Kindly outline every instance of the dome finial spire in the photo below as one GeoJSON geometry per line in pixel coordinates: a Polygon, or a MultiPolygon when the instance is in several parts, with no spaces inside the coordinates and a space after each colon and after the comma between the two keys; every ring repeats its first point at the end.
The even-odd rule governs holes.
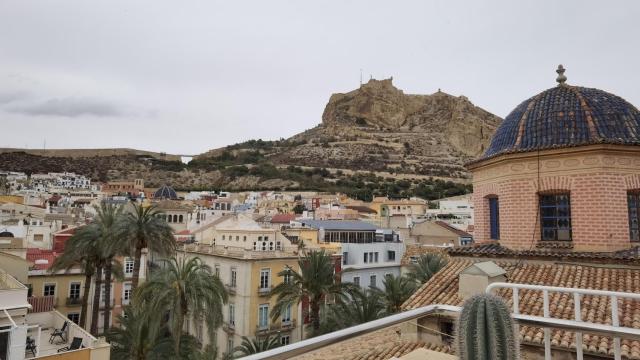
{"type": "Polygon", "coordinates": [[[562,64],[560,64],[557,69],[556,72],[558,74],[558,78],[557,76],[556,81],[560,84],[558,85],[562,85],[566,82],[567,78],[564,74],[565,70],[565,69],[562,64]]]}

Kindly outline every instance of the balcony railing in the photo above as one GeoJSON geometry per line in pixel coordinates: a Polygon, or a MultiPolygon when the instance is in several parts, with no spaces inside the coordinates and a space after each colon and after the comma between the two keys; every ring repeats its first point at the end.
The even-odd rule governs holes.
{"type": "Polygon", "coordinates": [[[82,303],[83,299],[80,297],[67,297],[66,300],[66,305],[69,306],[78,306],[82,305],[82,303]]]}
{"type": "Polygon", "coordinates": [[[235,332],[235,322],[231,323],[232,322],[224,322],[222,326],[223,330],[229,334],[234,334],[235,332]]]}
{"type": "Polygon", "coordinates": [[[32,297],[28,297],[27,300],[32,307],[29,311],[29,313],[33,313],[46,312],[52,311],[57,305],[57,299],[55,295],[50,296],[32,297]]]}
{"type": "MultiPolygon", "coordinates": [[[[103,300],[101,301],[100,302],[99,307],[100,309],[104,309],[106,306],[105,301],[103,300]]],[[[110,299],[109,304],[110,304],[110,308],[113,308],[115,304],[115,299],[110,299]]]]}
{"type": "Polygon", "coordinates": [[[270,286],[266,286],[268,287],[259,287],[258,290],[258,295],[261,296],[266,296],[270,295],[271,291],[272,291],[272,287],[270,286]]]}
{"type": "MultiPolygon", "coordinates": [[[[487,292],[502,288],[512,289],[513,293],[513,301],[514,311],[512,315],[517,325],[528,325],[544,329],[544,350],[545,360],[552,360],[550,333],[550,328],[558,328],[574,332],[576,337],[576,359],[583,360],[582,333],[588,333],[613,338],[614,345],[613,350],[614,359],[621,359],[620,338],[640,340],[640,329],[619,326],[618,298],[627,298],[640,301],[640,294],[584,289],[541,286],[535,285],[504,283],[495,283],[487,287],[487,292]],[[583,295],[610,297],[611,309],[611,325],[581,320],[580,299],[583,295]],[[549,292],[559,292],[572,294],[576,305],[574,311],[574,320],[570,320],[551,317],[549,307],[549,292]],[[524,315],[519,313],[519,290],[535,290],[543,292],[543,316],[524,315]]],[[[409,321],[432,315],[457,313],[461,312],[461,307],[448,305],[432,304],[341,330],[242,358],[247,360],[270,359],[268,360],[286,359],[313,351],[323,347],[370,333],[378,330],[409,321]]]]}
{"type": "Polygon", "coordinates": [[[235,284],[225,284],[225,287],[228,293],[228,294],[233,295],[237,294],[236,293],[236,288],[235,284]]]}
{"type": "Polygon", "coordinates": [[[272,334],[280,332],[284,332],[292,330],[296,325],[296,320],[292,320],[287,322],[281,322],[273,324],[269,324],[265,326],[257,325],[256,330],[256,336],[263,336],[268,334],[272,334]]]}

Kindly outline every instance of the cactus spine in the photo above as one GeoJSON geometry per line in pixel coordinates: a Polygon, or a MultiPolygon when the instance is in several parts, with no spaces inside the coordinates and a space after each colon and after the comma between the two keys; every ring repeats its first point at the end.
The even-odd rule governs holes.
{"type": "Polygon", "coordinates": [[[472,297],[465,302],[457,326],[457,339],[456,337],[458,355],[460,360],[518,360],[518,340],[514,333],[514,324],[509,310],[502,298],[488,294],[480,294],[472,297]]]}

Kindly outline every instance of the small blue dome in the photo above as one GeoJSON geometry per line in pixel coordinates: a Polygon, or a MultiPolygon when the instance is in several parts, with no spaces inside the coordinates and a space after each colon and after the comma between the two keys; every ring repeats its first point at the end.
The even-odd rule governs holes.
{"type": "Polygon", "coordinates": [[[178,199],[177,193],[175,191],[172,187],[165,185],[160,188],[154,193],[154,199],[170,199],[174,200],[178,199]]]}
{"type": "Polygon", "coordinates": [[[593,144],[609,144],[640,145],[640,112],[631,104],[619,97],[601,90],[562,84],[545,91],[525,101],[509,114],[496,131],[489,147],[479,160],[485,159],[508,153],[533,151],[593,144]]]}

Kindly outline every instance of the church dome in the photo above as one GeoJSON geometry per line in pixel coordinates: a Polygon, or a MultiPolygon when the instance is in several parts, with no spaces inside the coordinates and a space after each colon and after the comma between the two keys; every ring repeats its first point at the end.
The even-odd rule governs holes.
{"type": "Polygon", "coordinates": [[[544,91],[524,101],[509,114],[495,132],[490,145],[480,160],[508,153],[533,151],[593,144],[607,144],[640,145],[640,111],[622,98],[598,89],[579,87],[565,84],[564,68],[560,66],[557,71],[559,85],[544,91]]]}
{"type": "Polygon", "coordinates": [[[171,199],[173,200],[178,199],[177,193],[175,191],[172,187],[165,185],[160,188],[154,193],[154,199],[171,199]]]}

